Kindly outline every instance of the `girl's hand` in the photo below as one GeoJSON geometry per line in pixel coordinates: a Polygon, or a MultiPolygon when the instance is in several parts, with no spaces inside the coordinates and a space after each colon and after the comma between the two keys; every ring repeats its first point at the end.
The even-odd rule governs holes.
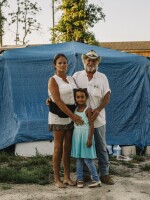
{"type": "Polygon", "coordinates": [[[84,123],[84,122],[81,117],[75,114],[74,114],[72,119],[76,125],[83,125],[84,123]]]}
{"type": "Polygon", "coordinates": [[[92,139],[88,139],[87,143],[87,147],[91,147],[92,145],[92,139]]]}

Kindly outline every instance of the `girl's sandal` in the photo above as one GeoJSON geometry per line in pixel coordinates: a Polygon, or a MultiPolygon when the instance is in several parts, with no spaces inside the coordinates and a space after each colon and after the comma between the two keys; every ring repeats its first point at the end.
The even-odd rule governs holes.
{"type": "Polygon", "coordinates": [[[79,188],[83,188],[84,186],[84,182],[82,181],[77,181],[77,187],[79,188]]]}
{"type": "Polygon", "coordinates": [[[91,184],[87,187],[90,188],[101,187],[102,185],[101,186],[101,181],[95,182],[97,181],[93,181],[92,184],[91,184]]]}

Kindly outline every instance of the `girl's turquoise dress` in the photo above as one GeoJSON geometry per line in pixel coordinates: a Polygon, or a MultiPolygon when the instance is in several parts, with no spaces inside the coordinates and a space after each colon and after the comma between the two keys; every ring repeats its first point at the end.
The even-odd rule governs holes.
{"type": "Polygon", "coordinates": [[[74,128],[72,140],[72,147],[71,156],[77,158],[88,158],[92,159],[97,158],[96,153],[95,147],[94,134],[92,140],[92,145],[91,147],[87,147],[87,143],[90,130],[89,128],[89,124],[88,117],[87,117],[85,112],[87,108],[87,106],[83,112],[77,112],[77,108],[76,110],[75,113],[76,114],[82,117],[83,122],[84,120],[84,125],[78,125],[74,124],[74,128]]]}

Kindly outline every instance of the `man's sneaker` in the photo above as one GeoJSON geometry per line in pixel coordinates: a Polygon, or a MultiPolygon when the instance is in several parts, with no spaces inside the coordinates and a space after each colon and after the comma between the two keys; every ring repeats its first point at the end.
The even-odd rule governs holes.
{"type": "Polygon", "coordinates": [[[101,176],[101,180],[103,184],[104,183],[110,185],[114,185],[114,182],[112,178],[108,175],[103,175],[105,176],[101,176]]]}

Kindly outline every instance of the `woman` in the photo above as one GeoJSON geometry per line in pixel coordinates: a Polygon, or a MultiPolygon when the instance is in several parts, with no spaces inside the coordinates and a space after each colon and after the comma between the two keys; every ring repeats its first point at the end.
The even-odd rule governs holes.
{"type": "Polygon", "coordinates": [[[76,184],[70,179],[70,158],[71,146],[73,126],[73,122],[77,124],[82,126],[83,122],[80,116],[76,115],[68,108],[66,104],[71,104],[72,106],[75,102],[74,101],[73,89],[77,88],[72,77],[66,75],[68,65],[68,61],[65,55],[63,54],[57,54],[54,58],[53,63],[56,71],[54,76],[49,79],[48,86],[49,97],[51,98],[50,104],[49,121],[50,130],[52,130],[54,134],[54,146],[53,163],[54,177],[55,181],[55,185],[60,188],[64,188],[66,184],[67,184],[72,186],[76,184]],[[64,173],[64,181],[62,182],[60,178],[60,170],[61,158],[63,159],[64,173]],[[65,115],[60,115],[63,113],[65,115]]]}

